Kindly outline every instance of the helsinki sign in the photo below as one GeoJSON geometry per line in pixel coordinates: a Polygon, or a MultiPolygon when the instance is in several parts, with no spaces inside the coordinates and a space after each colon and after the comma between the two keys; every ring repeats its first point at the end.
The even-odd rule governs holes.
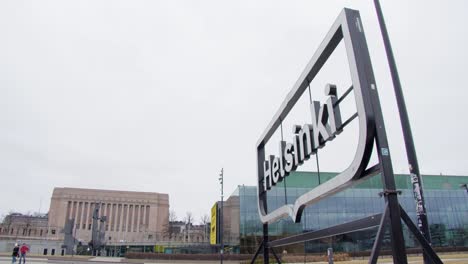
{"type": "MultiPolygon", "coordinates": [[[[263,229],[264,236],[262,244],[265,263],[269,263],[269,248],[314,240],[378,226],[369,263],[376,263],[384,236],[387,230],[390,232],[390,242],[394,263],[407,263],[405,244],[402,226],[402,220],[423,248],[425,262],[442,263],[430,244],[398,202],[398,191],[396,187],[386,133],[378,94],[366,41],[358,11],[344,8],[338,17],[310,61],[278,110],[257,143],[258,207],[260,219],[264,224],[263,229]],[[376,174],[380,174],[383,188],[381,194],[385,201],[385,209],[382,213],[345,223],[288,237],[278,239],[272,242],[268,242],[268,224],[289,216],[296,222],[300,222],[304,208],[334,194],[344,190],[376,174]],[[299,167],[313,155],[317,155],[318,149],[326,147],[327,142],[335,139],[352,122],[357,123],[358,132],[356,149],[351,163],[334,177],[305,192],[294,201],[286,200],[284,205],[268,210],[268,192],[276,185],[299,167]],[[315,78],[336,48],[342,41],[346,52],[351,79],[350,87],[338,95],[338,86],[330,84],[325,85],[326,100],[322,102],[310,100],[311,124],[294,125],[292,138],[285,142],[282,135],[277,156],[266,153],[265,146],[286,117],[312,82],[318,82],[315,78]],[[356,112],[346,119],[341,117],[340,104],[352,91],[354,95],[354,106],[356,112]],[[369,161],[375,145],[378,162],[369,168],[369,161]]],[[[412,175],[419,215],[423,213],[422,195],[416,174],[412,175]]],[[[252,261],[257,257],[259,249],[252,261]]]]}
{"type": "Polygon", "coordinates": [[[263,163],[264,177],[263,186],[264,190],[268,190],[280,180],[289,175],[290,172],[296,170],[297,166],[302,165],[304,161],[309,159],[310,156],[316,153],[317,149],[323,147],[326,141],[333,140],[337,134],[341,133],[341,116],[339,108],[339,104],[337,104],[337,89],[335,85],[328,84],[325,90],[325,94],[329,96],[327,102],[321,106],[319,101],[314,101],[310,108],[312,117],[312,124],[306,124],[302,126],[297,125],[293,127],[294,136],[291,144],[280,140],[279,147],[279,157],[272,156],[263,163]]]}
{"type": "MultiPolygon", "coordinates": [[[[364,172],[367,168],[374,144],[375,128],[373,105],[377,103],[376,86],[366,42],[358,10],[344,9],[338,17],[308,64],[257,143],[258,205],[260,218],[263,223],[271,223],[288,216],[296,222],[300,222],[303,209],[307,206],[347,188],[368,176],[364,172]],[[357,146],[353,160],[347,168],[331,179],[310,190],[293,201],[271,211],[267,211],[267,193],[275,185],[294,171],[320,149],[342,132],[345,127],[355,119],[358,123],[359,134],[357,146]],[[319,72],[340,42],[344,42],[351,76],[351,86],[344,91],[342,96],[338,98],[338,87],[332,84],[325,84],[325,94],[327,98],[325,102],[312,101],[310,105],[312,124],[293,125],[293,137],[289,142],[279,141],[279,150],[277,156],[265,154],[265,145],[280,126],[290,111],[319,72]],[[346,120],[342,120],[339,104],[350,92],[354,92],[355,105],[356,113],[346,120]]],[[[388,154],[388,149],[382,148],[382,155],[388,154]]]]}

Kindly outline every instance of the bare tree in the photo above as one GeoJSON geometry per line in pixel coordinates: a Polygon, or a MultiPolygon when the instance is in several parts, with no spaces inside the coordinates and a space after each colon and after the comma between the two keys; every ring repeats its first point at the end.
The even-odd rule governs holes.
{"type": "Polygon", "coordinates": [[[11,232],[10,228],[13,223],[12,217],[13,213],[11,210],[9,213],[3,216],[2,224],[4,232],[7,235],[11,233],[11,232]]]}
{"type": "Polygon", "coordinates": [[[187,224],[192,224],[194,220],[192,212],[187,212],[185,218],[184,217],[184,222],[187,224]]]}
{"type": "Polygon", "coordinates": [[[3,214],[1,218],[1,224],[0,224],[2,228],[2,233],[9,234],[9,232],[11,224],[11,219],[8,214],[3,214]]]}
{"type": "Polygon", "coordinates": [[[191,212],[186,212],[186,215],[184,219],[185,225],[185,237],[186,241],[190,242],[189,235],[190,228],[194,220],[193,215],[191,212]]]}
{"type": "Polygon", "coordinates": [[[23,229],[23,233],[22,231],[23,236],[29,236],[29,232],[32,222],[32,217],[29,213],[27,216],[26,214],[24,218],[23,229]]]}
{"type": "Polygon", "coordinates": [[[176,231],[174,227],[174,224],[177,220],[177,216],[174,210],[170,210],[169,212],[167,225],[166,223],[163,228],[163,232],[164,236],[166,236],[171,240],[173,236],[176,231]]]}
{"type": "Polygon", "coordinates": [[[169,213],[169,221],[173,222],[177,221],[177,216],[174,210],[171,210],[169,213]]]}
{"type": "Polygon", "coordinates": [[[204,230],[203,237],[203,241],[206,242],[207,236],[208,225],[210,222],[210,218],[207,214],[203,214],[205,215],[201,216],[200,221],[203,226],[204,230]]]}

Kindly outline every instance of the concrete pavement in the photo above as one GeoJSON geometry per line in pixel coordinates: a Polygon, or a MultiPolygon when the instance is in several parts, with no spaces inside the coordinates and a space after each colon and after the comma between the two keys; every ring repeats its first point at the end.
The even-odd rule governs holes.
{"type": "MultiPolygon", "coordinates": [[[[82,258],[84,257],[66,257],[62,258],[58,257],[46,258],[32,257],[28,257],[26,263],[35,264],[152,264],[156,263],[161,264],[187,264],[191,263],[202,264],[215,264],[220,262],[218,261],[212,261],[176,260],[129,260],[124,258],[102,257],[82,258]]],[[[11,257],[0,256],[0,264],[11,264],[11,257]]],[[[225,264],[239,264],[239,261],[224,261],[225,264]]],[[[18,261],[14,264],[19,264],[18,261]]]]}
{"type": "MultiPolygon", "coordinates": [[[[140,260],[120,258],[100,257],[84,257],[80,256],[76,257],[52,257],[48,258],[42,257],[33,257],[27,257],[27,263],[32,264],[157,264],[187,264],[191,263],[200,264],[216,264],[220,262],[218,261],[173,260],[140,260]]],[[[449,254],[441,256],[443,262],[450,264],[464,264],[468,263],[468,254],[449,254]]],[[[410,264],[423,264],[422,257],[409,257],[408,262],[410,264]]],[[[368,260],[350,260],[352,261],[337,262],[335,263],[352,264],[366,264],[368,260]]],[[[11,257],[4,256],[0,256],[0,264],[11,264],[11,257]]],[[[389,264],[393,263],[390,258],[378,259],[378,264],[389,264]]],[[[224,261],[225,264],[239,264],[239,261],[224,261]]],[[[326,262],[313,262],[313,264],[326,264],[326,262]]],[[[293,263],[296,264],[304,264],[302,263],[293,263]]],[[[17,260],[16,264],[19,264],[17,260]]]]}

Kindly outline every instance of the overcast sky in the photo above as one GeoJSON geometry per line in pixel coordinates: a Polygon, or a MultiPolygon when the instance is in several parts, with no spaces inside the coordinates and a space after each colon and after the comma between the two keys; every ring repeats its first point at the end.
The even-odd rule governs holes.
{"type": "MultiPolygon", "coordinates": [[[[181,219],[188,210],[199,220],[219,198],[220,190],[217,178],[222,167],[225,172],[225,192],[228,196],[239,184],[256,185],[256,142],[344,6],[360,10],[385,117],[395,173],[407,173],[406,157],[386,59],[372,1],[218,1],[13,1],[0,1],[0,215],[12,211],[47,212],[53,187],[79,187],[169,193],[171,207],[181,219]]],[[[381,0],[399,70],[413,130],[421,171],[426,174],[468,175],[467,161],[466,114],[468,54],[467,1],[431,1],[381,0]]],[[[339,170],[331,165],[341,157],[339,152],[324,157],[325,170],[339,170]]],[[[332,65],[327,69],[339,79],[348,76],[332,65]]],[[[342,56],[342,67],[347,67],[347,58],[342,56]]],[[[316,87],[322,92],[323,83],[315,83],[316,87]]]]}

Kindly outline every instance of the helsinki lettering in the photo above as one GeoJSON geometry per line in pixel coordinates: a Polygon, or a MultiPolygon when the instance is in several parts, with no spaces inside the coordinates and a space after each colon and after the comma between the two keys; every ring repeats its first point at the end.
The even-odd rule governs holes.
{"type": "Polygon", "coordinates": [[[285,141],[279,141],[279,157],[272,155],[263,163],[264,176],[263,185],[264,191],[268,190],[289,175],[289,173],[296,170],[297,166],[302,165],[304,161],[309,159],[311,155],[314,155],[318,149],[323,147],[327,141],[333,140],[342,130],[342,123],[340,109],[338,104],[337,89],[335,85],[327,84],[325,88],[325,93],[328,97],[327,101],[323,106],[317,101],[313,101],[310,107],[312,116],[312,124],[296,125],[293,126],[293,135],[292,144],[285,141]]]}

